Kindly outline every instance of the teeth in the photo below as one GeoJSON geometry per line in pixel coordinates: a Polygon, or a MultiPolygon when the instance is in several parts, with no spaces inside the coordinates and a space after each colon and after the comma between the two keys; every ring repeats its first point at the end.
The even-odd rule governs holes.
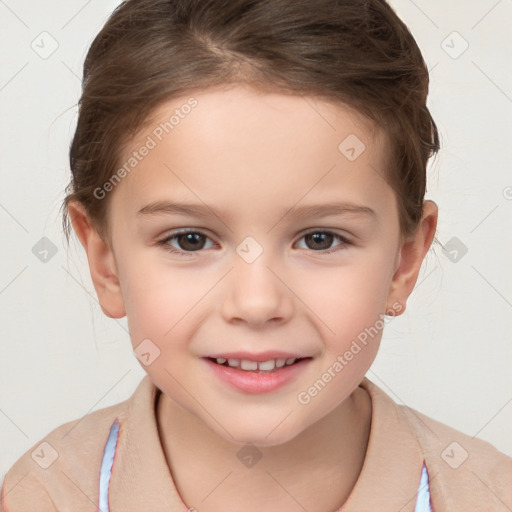
{"type": "Polygon", "coordinates": [[[242,370],[255,370],[258,368],[258,364],[256,361],[242,360],[241,361],[241,366],[242,370]]]}
{"type": "Polygon", "coordinates": [[[263,362],[259,362],[248,360],[241,360],[233,358],[225,359],[227,358],[218,357],[220,358],[216,358],[216,362],[222,365],[227,362],[230,367],[234,367],[239,368],[242,370],[251,371],[257,370],[266,371],[271,371],[276,368],[280,368],[294,364],[297,360],[297,358],[280,359],[273,360],[268,360],[263,362]]]}
{"type": "Polygon", "coordinates": [[[267,361],[258,363],[258,366],[259,370],[273,370],[276,365],[276,362],[273,360],[269,360],[267,361]]]}

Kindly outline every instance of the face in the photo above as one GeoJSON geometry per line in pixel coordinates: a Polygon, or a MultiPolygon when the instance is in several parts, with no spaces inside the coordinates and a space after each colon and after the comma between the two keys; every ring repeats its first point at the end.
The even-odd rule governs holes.
{"type": "Polygon", "coordinates": [[[275,445],[292,439],[342,404],[363,378],[377,354],[386,312],[399,315],[402,307],[391,292],[394,275],[401,260],[398,210],[394,192],[384,180],[387,153],[385,136],[356,113],[318,98],[259,92],[243,85],[209,90],[194,94],[194,107],[184,108],[190,94],[163,105],[125,152],[125,162],[137,152],[137,162],[110,194],[110,218],[115,272],[119,280],[119,303],[127,316],[132,343],[152,381],[174,402],[222,436],[233,442],[275,445]],[[181,114],[171,129],[167,124],[177,108],[181,114]]]}

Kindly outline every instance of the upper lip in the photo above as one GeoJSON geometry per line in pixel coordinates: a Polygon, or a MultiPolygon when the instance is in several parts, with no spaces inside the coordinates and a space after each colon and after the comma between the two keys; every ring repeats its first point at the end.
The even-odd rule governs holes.
{"type": "Polygon", "coordinates": [[[246,360],[258,362],[262,362],[279,359],[289,359],[293,358],[298,359],[309,357],[303,355],[279,351],[267,351],[258,353],[240,352],[226,352],[214,354],[205,357],[215,359],[219,358],[230,359],[246,360]]]}

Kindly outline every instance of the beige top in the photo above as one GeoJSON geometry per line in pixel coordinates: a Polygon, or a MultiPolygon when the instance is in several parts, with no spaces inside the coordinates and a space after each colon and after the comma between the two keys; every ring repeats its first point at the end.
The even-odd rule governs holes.
{"type": "MultiPolygon", "coordinates": [[[[1,497],[1,510],[5,512],[185,512],[189,509],[182,501],[175,487],[158,434],[155,409],[159,391],[146,374],[129,399],[115,405],[101,409],[56,428],[19,458],[5,476],[1,497]]],[[[512,459],[499,451],[489,443],[469,436],[405,406],[397,404],[378,386],[365,378],[360,384],[370,395],[372,402],[372,418],[369,442],[363,467],[352,493],[338,512],[469,512],[512,511],[512,459]]]]}

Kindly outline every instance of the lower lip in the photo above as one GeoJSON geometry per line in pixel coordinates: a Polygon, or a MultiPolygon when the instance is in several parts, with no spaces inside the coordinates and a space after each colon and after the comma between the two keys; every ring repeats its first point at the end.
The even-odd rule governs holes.
{"type": "Polygon", "coordinates": [[[262,394],[274,391],[284,386],[298,376],[307,366],[311,359],[304,359],[290,366],[286,366],[276,369],[271,372],[247,371],[232,367],[220,365],[210,360],[205,358],[206,362],[219,379],[239,391],[250,394],[262,394]]]}

